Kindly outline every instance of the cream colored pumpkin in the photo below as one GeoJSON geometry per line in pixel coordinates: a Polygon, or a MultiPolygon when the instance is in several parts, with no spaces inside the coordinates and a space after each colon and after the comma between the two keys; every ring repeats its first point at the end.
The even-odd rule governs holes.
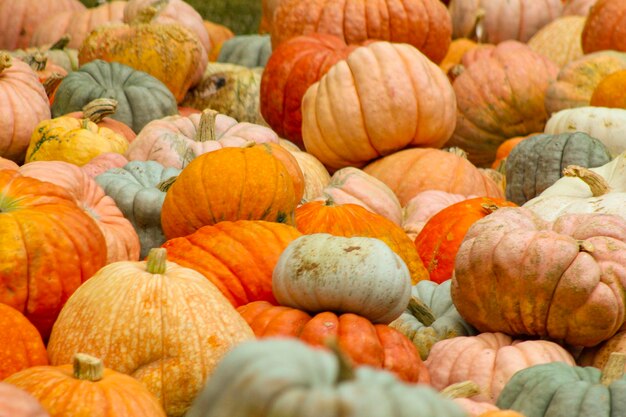
{"type": "Polygon", "coordinates": [[[286,148],[296,160],[304,176],[305,182],[305,188],[302,200],[305,201],[310,201],[322,194],[323,190],[331,181],[331,177],[324,165],[315,157],[308,153],[297,150],[287,147],[286,148]]]}
{"type": "Polygon", "coordinates": [[[540,30],[528,41],[528,45],[532,50],[549,58],[561,68],[568,63],[583,56],[581,40],[582,31],[585,24],[585,17],[581,16],[568,16],[556,19],[540,30]]]}

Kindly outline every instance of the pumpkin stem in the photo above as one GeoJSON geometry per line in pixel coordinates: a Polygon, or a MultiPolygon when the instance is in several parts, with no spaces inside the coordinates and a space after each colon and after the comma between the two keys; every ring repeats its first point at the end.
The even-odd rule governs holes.
{"type": "Polygon", "coordinates": [[[436,318],[431,309],[420,299],[416,297],[412,296],[410,300],[408,305],[408,309],[413,316],[420,322],[427,326],[431,326],[435,322],[436,318]]]}
{"type": "Polygon", "coordinates": [[[591,242],[581,240],[577,240],[578,247],[580,252],[593,253],[595,249],[595,248],[591,242]]]}
{"type": "Polygon", "coordinates": [[[140,9],[136,17],[132,20],[131,25],[144,24],[150,23],[169,3],[169,0],[157,0],[148,6],[140,9]]]}
{"type": "Polygon", "coordinates": [[[619,352],[612,352],[610,355],[608,360],[602,370],[601,378],[600,382],[605,386],[608,386],[615,381],[621,379],[624,375],[624,370],[626,363],[626,354],[619,352]]]}
{"type": "Polygon", "coordinates": [[[47,59],[48,61],[47,55],[40,51],[36,51],[25,56],[22,60],[26,63],[35,71],[40,71],[44,70],[47,64],[47,59]]]}
{"type": "Polygon", "coordinates": [[[336,337],[328,337],[325,341],[325,345],[330,349],[336,358],[338,362],[339,369],[337,382],[340,382],[352,380],[355,378],[354,366],[352,361],[345,353],[340,347],[338,341],[336,337]]]}
{"type": "Polygon", "coordinates": [[[215,131],[216,127],[216,118],[219,113],[212,109],[205,109],[201,114],[200,120],[197,132],[195,137],[195,141],[199,142],[216,141],[216,135],[215,131]]]}
{"type": "Polygon", "coordinates": [[[447,75],[450,81],[453,82],[465,71],[465,69],[464,65],[460,64],[456,64],[449,69],[447,75]]]}
{"type": "Polygon", "coordinates": [[[80,380],[85,380],[93,382],[100,381],[103,377],[104,367],[102,361],[99,359],[90,355],[82,353],[76,353],[73,357],[73,377],[80,380]]]}
{"type": "Polygon", "coordinates": [[[57,72],[53,72],[44,82],[43,85],[47,95],[50,99],[54,93],[62,81],[63,81],[64,77],[63,75],[57,72]]]}
{"type": "Polygon", "coordinates": [[[446,397],[451,399],[460,398],[469,398],[474,396],[480,394],[481,390],[480,387],[473,381],[469,380],[450,385],[441,391],[440,390],[440,394],[446,397]]]}
{"type": "Polygon", "coordinates": [[[462,149],[458,147],[452,147],[443,149],[445,151],[465,159],[467,159],[468,155],[467,152],[462,149]]]}
{"type": "Polygon", "coordinates": [[[165,274],[166,270],[167,252],[165,248],[152,248],[149,252],[146,259],[146,269],[148,273],[155,274],[165,274]]]}
{"type": "Polygon", "coordinates": [[[333,198],[328,194],[324,193],[323,196],[324,200],[323,201],[323,205],[326,206],[335,206],[336,204],[333,198]]]}
{"type": "Polygon", "coordinates": [[[10,54],[6,52],[0,52],[0,73],[4,71],[6,69],[12,66],[12,58],[10,54]]]}
{"type": "Polygon", "coordinates": [[[156,188],[163,192],[167,192],[172,185],[173,185],[177,178],[177,176],[173,176],[162,181],[156,185],[156,188]]]}
{"type": "Polygon", "coordinates": [[[494,212],[500,208],[501,207],[492,202],[490,203],[482,203],[481,206],[488,214],[490,214],[494,212]]]}
{"type": "Polygon", "coordinates": [[[67,46],[71,40],[71,36],[69,34],[65,34],[58,40],[49,47],[48,50],[61,50],[67,47],[67,46]]]}
{"type": "Polygon", "coordinates": [[[471,32],[472,36],[471,39],[476,41],[478,43],[484,43],[485,37],[484,20],[486,15],[486,11],[482,8],[479,8],[476,13],[474,26],[471,32]]]}
{"type": "Polygon", "coordinates": [[[104,117],[111,115],[115,113],[117,109],[118,101],[114,99],[108,98],[99,98],[92,101],[87,104],[82,108],[83,116],[84,117],[97,124],[101,122],[104,117]]]}
{"type": "Polygon", "coordinates": [[[574,165],[570,165],[563,170],[563,175],[565,176],[578,178],[585,182],[590,187],[593,197],[598,197],[609,193],[611,189],[607,181],[600,175],[584,167],[574,165]]]}

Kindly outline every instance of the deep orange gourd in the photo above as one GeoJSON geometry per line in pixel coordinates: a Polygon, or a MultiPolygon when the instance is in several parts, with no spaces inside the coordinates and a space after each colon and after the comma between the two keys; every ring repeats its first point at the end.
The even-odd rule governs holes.
{"type": "Polygon", "coordinates": [[[478,220],[490,214],[502,206],[516,207],[514,203],[501,199],[485,197],[479,197],[465,200],[447,207],[435,215],[428,221],[415,240],[415,245],[419,255],[430,276],[430,280],[440,283],[451,278],[454,268],[456,254],[470,226],[478,220]]]}
{"type": "Polygon", "coordinates": [[[394,329],[384,324],[373,324],[368,320],[351,312],[338,315],[331,312],[322,312],[313,317],[300,310],[283,306],[274,306],[266,302],[258,301],[237,308],[239,312],[252,328],[257,338],[272,337],[296,337],[312,346],[324,346],[328,338],[336,338],[340,348],[357,364],[371,366],[389,371],[407,382],[430,383],[430,378],[415,346],[403,335],[394,329]]]}
{"type": "Polygon", "coordinates": [[[626,3],[622,0],[598,0],[590,9],[582,34],[582,46],[585,54],[605,50],[626,51],[626,3]]]}

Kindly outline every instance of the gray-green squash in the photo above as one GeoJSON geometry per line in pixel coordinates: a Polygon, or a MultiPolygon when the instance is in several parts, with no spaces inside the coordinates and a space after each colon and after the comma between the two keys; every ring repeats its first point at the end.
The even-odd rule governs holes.
{"type": "Polygon", "coordinates": [[[272,52],[271,40],[269,34],[263,35],[254,34],[250,35],[242,35],[236,36],[223,42],[216,62],[230,63],[247,67],[252,68],[265,66],[272,52]]]}
{"type": "Polygon", "coordinates": [[[149,74],[115,62],[109,63],[102,60],[95,60],[84,65],[64,78],[56,92],[54,101],[51,108],[53,117],[58,117],[74,111],[79,111],[88,103],[97,98],[111,98],[118,101],[118,107],[116,113],[111,117],[126,124],[137,134],[149,121],[178,113],[177,103],[173,95],[163,83],[149,74]]]}
{"type": "Polygon", "coordinates": [[[166,168],[154,161],[132,161],[121,168],[113,168],[95,177],[96,181],[115,202],[124,215],[131,223],[138,234],[141,246],[140,256],[142,260],[148,253],[151,248],[160,247],[166,240],[161,227],[161,209],[166,194],[167,180],[177,176],[181,170],[174,168],[166,168]]]}
{"type": "Polygon", "coordinates": [[[570,165],[575,165],[590,168],[601,166],[607,163],[612,159],[609,151],[602,142],[582,132],[550,134],[541,134],[530,137],[522,141],[513,148],[506,160],[506,199],[517,204],[521,205],[540,194],[562,177],[563,169],[570,165]]]}
{"type": "Polygon", "coordinates": [[[425,280],[419,282],[413,286],[408,308],[401,316],[388,325],[399,331],[412,341],[417,348],[423,361],[427,358],[431,348],[438,341],[459,336],[468,336],[475,335],[476,331],[472,326],[465,322],[456,309],[452,301],[450,293],[451,280],[446,280],[440,284],[425,280]]]}
{"type": "Polygon", "coordinates": [[[245,342],[239,345],[223,358],[188,412],[186,417],[348,417],[465,417],[465,412],[456,404],[425,385],[410,385],[399,381],[390,373],[363,366],[353,369],[342,358],[342,354],[311,348],[298,340],[278,339],[266,339],[261,341],[245,342]]]}

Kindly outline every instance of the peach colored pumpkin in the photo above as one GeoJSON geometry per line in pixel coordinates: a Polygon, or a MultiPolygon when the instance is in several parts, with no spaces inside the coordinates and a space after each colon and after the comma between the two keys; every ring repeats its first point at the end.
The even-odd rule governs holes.
{"type": "Polygon", "coordinates": [[[37,400],[30,394],[12,384],[0,382],[0,416],[13,417],[50,417],[48,413],[44,410],[37,400]]]}
{"type": "Polygon", "coordinates": [[[537,340],[532,341],[516,340],[503,333],[483,333],[476,336],[462,336],[437,342],[431,349],[429,356],[425,362],[431,376],[431,384],[437,389],[442,389],[452,384],[470,380],[476,383],[481,388],[481,393],[471,398],[483,402],[495,403],[497,397],[508,381],[517,371],[539,364],[560,361],[574,366],[575,360],[564,348],[554,342],[537,340]]]}
{"type": "Polygon", "coordinates": [[[445,74],[414,47],[406,44],[394,44],[386,42],[373,42],[352,52],[345,61],[339,61],[316,83],[309,87],[302,100],[302,135],[306,150],[315,156],[332,171],[348,166],[362,167],[372,160],[408,147],[441,147],[450,137],[454,128],[456,102],[453,90],[445,74]]]}
{"type": "Polygon", "coordinates": [[[100,154],[92,159],[86,164],[81,167],[81,168],[89,177],[94,178],[104,172],[112,168],[121,168],[129,162],[123,155],[112,152],[108,152],[100,154]]]}
{"type": "Polygon", "coordinates": [[[423,228],[427,221],[438,212],[451,205],[467,199],[475,197],[438,190],[427,190],[419,193],[414,197],[409,200],[407,204],[403,207],[403,220],[402,224],[403,228],[409,237],[414,240],[423,228]]]}
{"type": "Polygon", "coordinates": [[[566,0],[564,6],[562,15],[565,16],[575,15],[582,16],[587,16],[591,8],[596,2],[598,0],[566,0]]]}
{"type": "Polygon", "coordinates": [[[560,67],[583,56],[583,52],[580,40],[585,21],[584,16],[567,16],[558,18],[538,31],[527,43],[532,50],[547,57],[560,67]]]}
{"type": "Polygon", "coordinates": [[[323,190],[331,181],[331,177],[324,165],[314,156],[306,152],[288,149],[299,165],[304,177],[305,183],[305,187],[303,197],[303,201],[310,201],[322,194],[323,190]]]}
{"type": "Polygon", "coordinates": [[[0,157],[0,169],[17,169],[20,167],[14,161],[4,158],[0,157]]]}

